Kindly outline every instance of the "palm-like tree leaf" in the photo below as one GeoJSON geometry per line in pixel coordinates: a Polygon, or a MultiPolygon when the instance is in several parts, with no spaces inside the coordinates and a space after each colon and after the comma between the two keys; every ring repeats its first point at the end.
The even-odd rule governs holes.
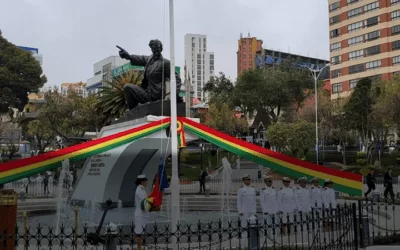
{"type": "Polygon", "coordinates": [[[105,126],[112,121],[119,118],[125,114],[127,108],[124,94],[123,89],[126,84],[131,84],[140,85],[143,77],[143,72],[132,70],[127,72],[126,72],[121,75],[114,78],[111,82],[107,82],[104,86],[100,88],[100,96],[99,101],[96,106],[97,110],[103,113],[107,117],[105,126]]]}

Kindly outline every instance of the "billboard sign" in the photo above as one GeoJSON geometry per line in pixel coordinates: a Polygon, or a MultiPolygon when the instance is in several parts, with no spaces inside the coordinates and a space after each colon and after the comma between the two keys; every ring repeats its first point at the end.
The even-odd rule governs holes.
{"type": "MultiPolygon", "coordinates": [[[[119,67],[113,69],[112,72],[112,77],[115,77],[131,70],[135,70],[142,71],[144,70],[144,67],[142,66],[136,66],[131,64],[130,62],[119,67]]],[[[176,72],[179,74],[180,74],[180,67],[175,67],[176,72]]]]}
{"type": "Polygon", "coordinates": [[[39,52],[38,48],[34,48],[21,46],[18,46],[19,48],[24,50],[27,51],[28,51],[34,54],[38,54],[39,52]]]}

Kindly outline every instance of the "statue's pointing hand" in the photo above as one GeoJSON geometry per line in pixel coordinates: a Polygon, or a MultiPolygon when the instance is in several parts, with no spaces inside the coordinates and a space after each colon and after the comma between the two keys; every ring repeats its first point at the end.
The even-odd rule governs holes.
{"type": "Polygon", "coordinates": [[[129,60],[130,58],[130,54],[124,49],[117,45],[116,47],[120,50],[119,53],[119,55],[121,58],[129,60]]]}

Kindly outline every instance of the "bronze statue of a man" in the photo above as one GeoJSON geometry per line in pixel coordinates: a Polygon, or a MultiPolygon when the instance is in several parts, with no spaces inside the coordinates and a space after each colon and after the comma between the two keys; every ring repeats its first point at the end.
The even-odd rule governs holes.
{"type": "MultiPolygon", "coordinates": [[[[153,54],[150,56],[130,55],[127,51],[118,46],[116,47],[120,49],[119,56],[124,59],[130,60],[131,64],[137,66],[144,66],[145,68],[143,81],[141,86],[130,84],[126,84],[123,89],[125,99],[130,110],[141,104],[154,101],[163,100],[166,94],[165,82],[169,81],[171,74],[170,65],[170,61],[164,58],[161,53],[163,49],[161,41],[157,40],[151,40],[149,44],[153,54]]],[[[180,89],[182,84],[179,74],[175,71],[177,91],[177,101],[182,103],[183,99],[179,95],[180,89]]]]}

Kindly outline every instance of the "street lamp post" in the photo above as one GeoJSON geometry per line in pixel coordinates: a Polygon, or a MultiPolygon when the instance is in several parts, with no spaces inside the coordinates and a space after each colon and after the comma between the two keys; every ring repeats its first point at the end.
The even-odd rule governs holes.
{"type": "Polygon", "coordinates": [[[314,94],[315,102],[315,127],[316,125],[315,132],[315,136],[316,148],[315,146],[316,154],[316,160],[318,165],[319,163],[319,146],[318,127],[318,109],[317,111],[318,105],[318,99],[317,86],[318,80],[323,70],[331,64],[326,64],[325,66],[319,69],[313,69],[307,66],[303,66],[309,70],[314,80],[314,86],[315,96],[314,94]]]}

